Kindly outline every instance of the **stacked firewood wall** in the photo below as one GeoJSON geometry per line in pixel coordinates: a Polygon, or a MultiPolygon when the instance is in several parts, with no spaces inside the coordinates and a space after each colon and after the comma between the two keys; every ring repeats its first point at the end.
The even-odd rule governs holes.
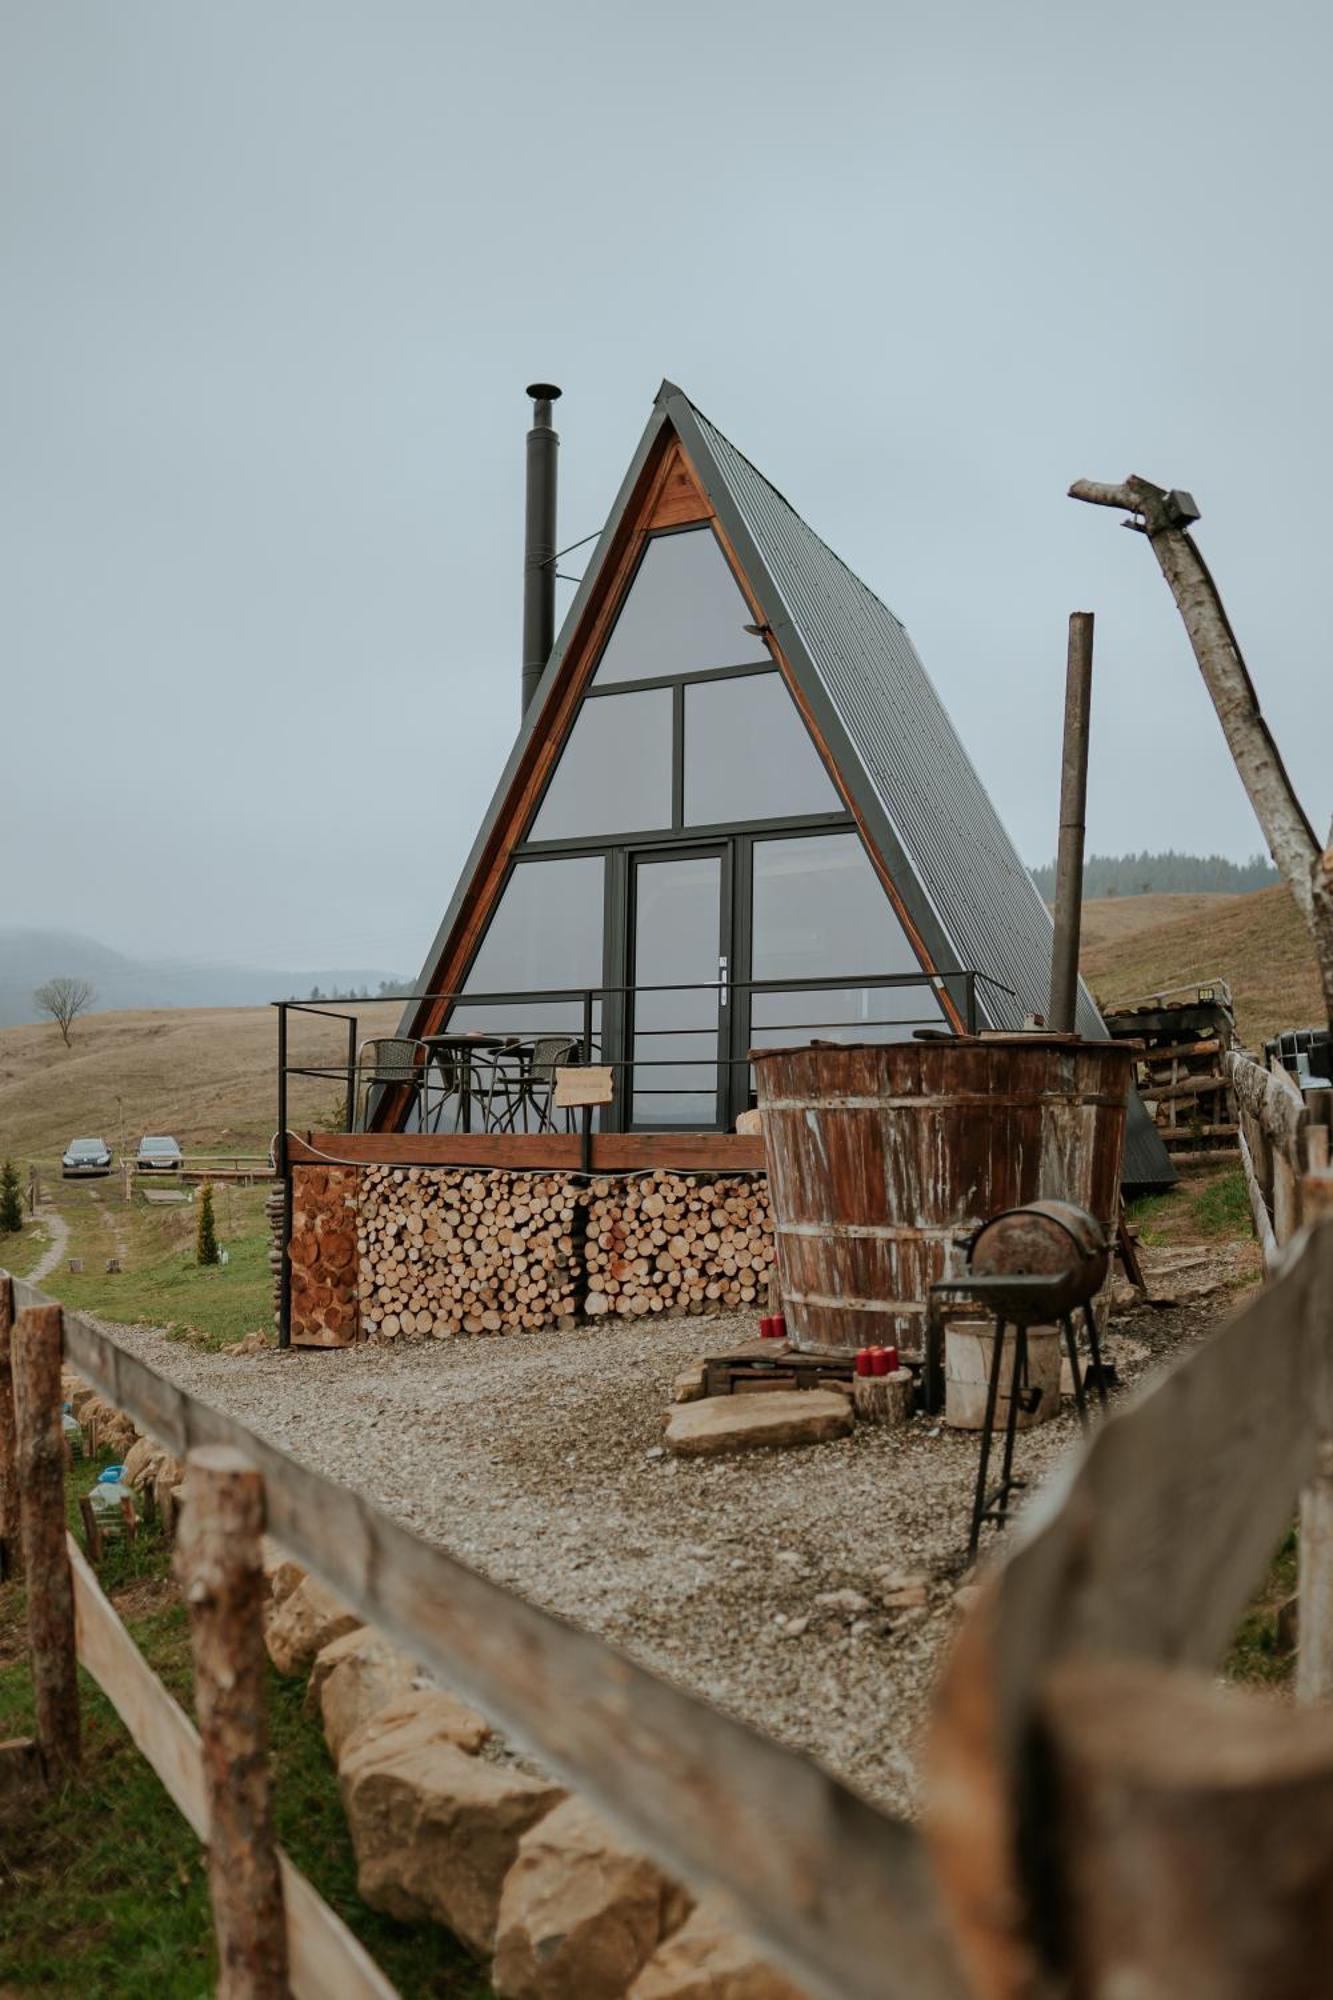
{"type": "Polygon", "coordinates": [[[585,1193],[570,1174],[377,1167],[363,1169],[358,1244],[362,1333],[382,1337],[499,1333],[571,1322],[581,1307],[581,1238],[585,1193]]]}
{"type": "Polygon", "coordinates": [[[590,1187],[586,1243],[587,1291],[583,1309],[590,1315],[640,1316],[667,1311],[683,1314],[738,1311],[751,1306],[767,1307],[769,1275],[775,1256],[766,1179],[761,1176],[709,1178],[660,1170],[636,1180],[595,1180],[590,1187]]]}
{"type": "Polygon", "coordinates": [[[1225,1071],[1225,1057],[1238,1043],[1228,987],[1222,981],[1152,998],[1104,1014],[1112,1038],[1137,1041],[1142,1047],[1137,1072],[1138,1088],[1174,1162],[1194,1165],[1238,1152],[1236,1115],[1225,1071]]]}
{"type": "MultiPolygon", "coordinates": [[[[301,1164],[293,1174],[292,1337],[295,1345],[343,1345],[354,1339],[496,1334],[572,1325],[579,1316],[721,1313],[768,1310],[775,1258],[766,1179],[761,1174],[718,1177],[668,1172],[585,1181],[576,1174],[390,1166],[318,1167],[301,1164]]],[[[276,1249],[282,1222],[282,1192],[276,1188],[269,1202],[276,1249]]],[[[275,1253],[275,1306],[281,1257],[275,1253]]]]}
{"type": "Polygon", "coordinates": [[[357,1215],[359,1170],[353,1166],[307,1167],[294,1176],[292,1241],[290,1245],[293,1335],[304,1346],[338,1347],[350,1344],[357,1337],[357,1215]]]}

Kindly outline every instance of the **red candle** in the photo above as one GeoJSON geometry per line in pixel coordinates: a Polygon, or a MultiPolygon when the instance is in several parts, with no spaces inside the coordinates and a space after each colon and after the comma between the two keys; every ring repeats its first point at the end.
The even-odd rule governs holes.
{"type": "Polygon", "coordinates": [[[855,1374],[860,1377],[868,1377],[872,1372],[872,1360],[871,1351],[867,1348],[863,1348],[855,1354],[855,1374]]]}
{"type": "Polygon", "coordinates": [[[762,1316],[759,1325],[760,1337],[765,1339],[774,1338],[774,1320],[772,1316],[762,1316]]]}
{"type": "Polygon", "coordinates": [[[883,1376],[889,1373],[889,1361],[888,1352],[881,1346],[877,1346],[870,1349],[871,1371],[874,1376],[883,1376]]]}
{"type": "Polygon", "coordinates": [[[787,1330],[785,1316],[780,1313],[772,1317],[772,1338],[785,1340],[787,1336],[787,1330]]]}
{"type": "Polygon", "coordinates": [[[899,1368],[899,1351],[895,1345],[889,1345],[884,1349],[887,1359],[886,1372],[891,1374],[897,1372],[899,1368]]]}

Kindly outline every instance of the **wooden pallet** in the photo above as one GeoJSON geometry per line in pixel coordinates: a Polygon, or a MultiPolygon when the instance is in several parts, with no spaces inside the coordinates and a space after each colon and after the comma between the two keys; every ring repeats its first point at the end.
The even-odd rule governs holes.
{"type": "Polygon", "coordinates": [[[848,1381],[854,1376],[854,1357],[814,1355],[800,1351],[781,1340],[756,1340],[724,1355],[708,1357],[705,1363],[705,1394],[713,1396],[768,1390],[820,1388],[835,1380],[848,1381]]]}

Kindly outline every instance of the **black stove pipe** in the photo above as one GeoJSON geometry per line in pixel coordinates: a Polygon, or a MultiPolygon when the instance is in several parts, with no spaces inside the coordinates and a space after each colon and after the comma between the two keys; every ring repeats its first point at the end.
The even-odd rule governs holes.
{"type": "Polygon", "coordinates": [[[551,653],[555,635],[557,476],[558,435],[552,424],[552,405],[562,394],[558,386],[534,382],[525,391],[533,400],[533,426],[527,434],[523,645],[521,691],[521,713],[527,712],[551,653]]]}

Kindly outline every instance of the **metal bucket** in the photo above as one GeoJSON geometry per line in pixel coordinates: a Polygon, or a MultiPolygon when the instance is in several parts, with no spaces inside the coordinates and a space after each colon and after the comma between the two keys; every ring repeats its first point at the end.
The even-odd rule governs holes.
{"type": "Polygon", "coordinates": [[[896,1044],[822,1045],[752,1052],[764,1132],[780,1277],[790,1340],[806,1352],[841,1354],[872,1344],[895,1345],[913,1359],[923,1358],[926,1302],[930,1285],[962,1264],[958,1246],[998,1211],[1045,1199],[1075,1203],[1112,1234],[1117,1215],[1127,1099],[1135,1060],[1133,1048],[1064,1036],[1028,1034],[896,1044]]]}

